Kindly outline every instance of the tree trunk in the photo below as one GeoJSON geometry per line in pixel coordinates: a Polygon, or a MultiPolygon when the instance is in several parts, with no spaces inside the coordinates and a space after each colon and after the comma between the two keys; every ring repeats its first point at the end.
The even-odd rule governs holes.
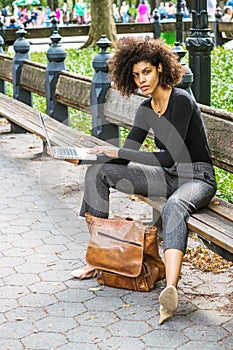
{"type": "Polygon", "coordinates": [[[93,47],[95,46],[97,41],[101,38],[102,35],[106,35],[107,38],[113,43],[117,39],[116,25],[113,17],[112,6],[113,0],[100,0],[102,1],[91,0],[91,24],[90,29],[88,35],[88,39],[82,48],[93,47]]]}

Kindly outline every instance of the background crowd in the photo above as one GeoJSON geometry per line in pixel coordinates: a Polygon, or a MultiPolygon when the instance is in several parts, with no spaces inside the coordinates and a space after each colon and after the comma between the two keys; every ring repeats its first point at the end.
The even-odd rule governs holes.
{"type": "MultiPolygon", "coordinates": [[[[65,0],[61,8],[52,9],[48,6],[44,8],[40,6],[6,6],[0,10],[0,20],[6,28],[33,27],[51,27],[51,18],[55,17],[60,26],[67,25],[71,23],[77,23],[78,25],[89,24],[91,21],[91,15],[90,6],[83,0],[77,0],[73,8],[68,8],[67,2],[65,0]]],[[[166,19],[175,19],[175,17],[177,10],[176,2],[169,1],[167,2],[160,2],[158,8],[152,10],[148,0],[141,0],[137,7],[130,7],[127,1],[122,1],[120,6],[117,6],[117,2],[113,2],[113,15],[115,22],[129,23],[130,22],[146,23],[154,21],[155,10],[161,20],[166,19]]],[[[219,9],[222,13],[222,21],[229,22],[233,22],[233,0],[227,0],[223,9],[219,9]]],[[[210,18],[214,19],[217,7],[217,0],[207,0],[207,8],[210,18]]],[[[187,18],[191,17],[191,11],[186,5],[186,0],[181,0],[181,6],[183,14],[183,18],[187,18]]]]}

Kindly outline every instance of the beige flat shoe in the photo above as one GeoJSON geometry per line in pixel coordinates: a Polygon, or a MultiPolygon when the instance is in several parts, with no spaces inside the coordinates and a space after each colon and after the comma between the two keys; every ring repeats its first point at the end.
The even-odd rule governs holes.
{"type": "Polygon", "coordinates": [[[167,286],[161,293],[159,297],[160,307],[160,318],[158,324],[160,325],[167,319],[173,316],[177,308],[178,304],[178,295],[177,290],[174,286],[170,285],[171,286],[167,286]]]}

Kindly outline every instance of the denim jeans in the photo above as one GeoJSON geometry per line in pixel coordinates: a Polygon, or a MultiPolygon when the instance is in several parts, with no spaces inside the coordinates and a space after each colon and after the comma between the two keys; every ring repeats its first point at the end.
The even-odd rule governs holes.
{"type": "Polygon", "coordinates": [[[129,163],[128,165],[114,164],[99,164],[89,167],[86,174],[85,183],[85,188],[82,206],[79,214],[83,217],[87,211],[98,217],[107,218],[109,213],[109,203],[110,187],[128,194],[136,194],[146,196],[152,198],[162,196],[167,198],[161,212],[164,246],[164,250],[171,248],[178,249],[185,253],[187,244],[188,231],[186,222],[190,216],[190,214],[207,205],[210,200],[214,195],[216,190],[216,184],[213,169],[211,165],[206,163],[182,164],[176,165],[168,169],[160,167],[155,167],[129,163]]]}

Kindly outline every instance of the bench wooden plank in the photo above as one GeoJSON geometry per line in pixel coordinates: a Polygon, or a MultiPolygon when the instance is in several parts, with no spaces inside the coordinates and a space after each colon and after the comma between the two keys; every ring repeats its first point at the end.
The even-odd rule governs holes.
{"type": "Polygon", "coordinates": [[[226,220],[224,219],[220,216],[215,213],[211,212],[210,212],[208,208],[205,208],[201,210],[191,216],[195,218],[200,222],[203,223],[209,227],[219,232],[221,232],[221,235],[224,236],[226,242],[230,242],[233,243],[233,238],[232,223],[230,220],[226,220]]]}
{"type": "Polygon", "coordinates": [[[12,58],[4,54],[2,54],[0,53],[1,60],[0,67],[0,79],[10,82],[12,82],[12,58]]]}
{"type": "MultiPolygon", "coordinates": [[[[223,200],[218,197],[215,196],[210,202],[208,206],[208,208],[212,210],[212,211],[233,222],[233,217],[232,204],[223,200]]],[[[232,227],[232,232],[233,230],[233,225],[232,227]]]]}
{"type": "Polygon", "coordinates": [[[41,64],[37,63],[27,60],[25,60],[23,66],[22,64],[22,68],[20,78],[20,84],[25,90],[30,91],[37,94],[41,96],[45,96],[45,78],[46,66],[41,64]]]}
{"type": "MultiPolygon", "coordinates": [[[[198,234],[205,239],[210,241],[233,254],[233,226],[231,221],[233,213],[233,205],[229,203],[229,218],[223,220],[222,216],[218,216],[215,212],[211,214],[211,210],[204,208],[196,213],[192,214],[190,218],[187,223],[189,230],[198,234]]],[[[138,198],[152,206],[155,209],[160,212],[165,202],[165,199],[160,197],[155,199],[151,199],[143,196],[137,196],[138,198]]],[[[216,199],[214,199],[210,202],[212,202],[216,199]]]]}
{"type": "MultiPolygon", "coordinates": [[[[5,95],[0,93],[0,115],[29,131],[43,138],[44,138],[44,134],[41,126],[39,116],[39,112],[23,103],[5,95]]],[[[92,147],[96,145],[103,145],[107,143],[90,135],[88,135],[81,131],[75,130],[66,125],[62,124],[48,116],[45,115],[45,119],[51,141],[54,145],[67,146],[92,147]]]]}
{"type": "MultiPolygon", "coordinates": [[[[233,238],[229,239],[220,232],[210,227],[204,223],[196,219],[192,216],[189,220],[188,223],[188,227],[191,231],[196,233],[207,242],[212,242],[214,246],[219,247],[224,251],[228,252],[228,254],[229,260],[233,261],[233,238]]],[[[223,256],[224,254],[222,255],[220,251],[219,253],[223,256]]]]}
{"type": "Polygon", "coordinates": [[[59,77],[58,82],[56,88],[56,97],[58,102],[64,105],[68,105],[77,109],[85,112],[90,113],[90,99],[91,83],[91,79],[87,79],[87,78],[77,74],[71,74],[65,71],[62,71],[59,77]]]}

